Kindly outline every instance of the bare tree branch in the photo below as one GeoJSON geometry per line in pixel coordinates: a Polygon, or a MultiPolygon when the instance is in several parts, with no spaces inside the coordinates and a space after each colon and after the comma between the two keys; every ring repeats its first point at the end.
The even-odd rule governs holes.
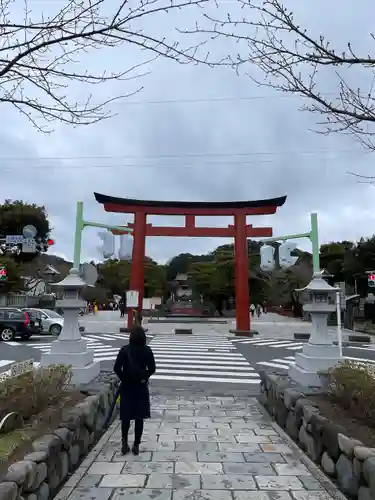
{"type": "MultiPolygon", "coordinates": [[[[239,73],[244,67],[247,75],[259,85],[271,87],[279,91],[299,95],[309,100],[311,104],[303,106],[303,110],[319,114],[324,118],[318,122],[320,133],[327,134],[334,132],[352,134],[366,147],[373,151],[375,147],[374,137],[375,107],[374,82],[375,56],[357,54],[349,41],[343,50],[334,49],[331,43],[322,35],[315,38],[295,20],[293,12],[289,10],[278,0],[236,0],[245,14],[240,18],[235,18],[229,13],[223,19],[204,14],[207,26],[197,26],[195,30],[184,31],[185,34],[202,33],[209,35],[211,39],[233,40],[244,51],[235,55],[231,54],[223,61],[207,61],[210,65],[221,64],[230,65],[239,73]],[[368,90],[355,88],[346,82],[343,72],[347,78],[350,72],[357,72],[360,67],[369,71],[371,81],[368,90]],[[335,92],[319,90],[327,74],[337,79],[335,92]],[[247,68],[253,64],[262,71],[264,79],[260,80],[254,77],[247,68]]],[[[370,34],[373,41],[374,35],[370,34]]]]}
{"type": "Polygon", "coordinates": [[[200,7],[210,0],[67,0],[66,5],[49,18],[34,19],[25,0],[24,17],[22,21],[13,17],[11,10],[12,0],[0,0],[0,103],[7,103],[12,105],[29,119],[36,128],[44,132],[51,132],[50,123],[55,120],[73,125],[94,123],[112,116],[107,106],[116,100],[133,95],[143,89],[140,85],[135,91],[122,95],[118,95],[98,104],[93,104],[91,94],[84,103],[72,101],[69,95],[69,83],[76,82],[94,85],[116,80],[132,80],[146,74],[137,72],[141,67],[160,57],[165,57],[180,63],[199,62],[196,58],[196,51],[202,44],[192,47],[181,47],[178,42],[170,41],[163,37],[157,38],[146,33],[142,26],[146,16],[154,16],[156,26],[161,14],[193,7],[200,7]],[[81,56],[90,51],[105,48],[114,48],[123,45],[133,46],[150,53],[150,57],[147,61],[115,73],[92,74],[88,71],[76,70],[81,56]]]}

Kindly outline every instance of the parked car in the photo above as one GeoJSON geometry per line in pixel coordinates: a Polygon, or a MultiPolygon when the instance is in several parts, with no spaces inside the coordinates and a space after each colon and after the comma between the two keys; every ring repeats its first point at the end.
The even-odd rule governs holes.
{"type": "Polygon", "coordinates": [[[30,318],[30,321],[33,323],[34,331],[33,333],[37,334],[41,334],[43,329],[42,324],[42,320],[41,315],[38,311],[22,309],[22,311],[27,312],[30,318]]]}
{"type": "Polygon", "coordinates": [[[23,340],[28,340],[35,331],[35,323],[31,319],[28,313],[19,309],[13,308],[0,308],[0,340],[5,341],[13,341],[16,337],[20,337],[23,340]]]}
{"type": "Polygon", "coordinates": [[[58,336],[61,332],[64,322],[64,318],[56,312],[52,310],[46,309],[26,308],[22,310],[33,316],[40,315],[41,321],[42,333],[46,334],[50,334],[58,336]]]}

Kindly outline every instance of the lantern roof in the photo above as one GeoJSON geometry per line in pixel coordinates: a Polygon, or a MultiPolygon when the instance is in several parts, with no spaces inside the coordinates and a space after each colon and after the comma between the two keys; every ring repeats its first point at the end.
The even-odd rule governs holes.
{"type": "Polygon", "coordinates": [[[61,281],[56,283],[51,283],[51,286],[55,286],[62,287],[66,289],[79,289],[87,286],[87,283],[81,278],[79,270],[72,267],[69,271],[68,275],[61,281]]]}
{"type": "Polygon", "coordinates": [[[307,291],[320,292],[329,292],[338,291],[341,289],[337,287],[334,287],[328,284],[323,277],[323,273],[321,272],[317,272],[319,273],[314,273],[313,277],[309,284],[305,287],[300,289],[296,289],[297,292],[307,291]]]}

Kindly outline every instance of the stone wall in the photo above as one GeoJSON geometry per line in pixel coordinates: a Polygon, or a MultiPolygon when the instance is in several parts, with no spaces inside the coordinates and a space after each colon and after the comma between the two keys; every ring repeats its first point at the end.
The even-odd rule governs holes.
{"type": "Polygon", "coordinates": [[[308,395],[289,385],[288,377],[261,372],[261,391],[259,400],[272,417],[301,448],[306,452],[309,457],[323,469],[325,473],[336,481],[341,491],[349,497],[361,500],[375,500],[375,449],[366,447],[361,442],[347,436],[344,428],[331,422],[323,416],[308,395]]]}
{"type": "Polygon", "coordinates": [[[99,380],[81,389],[87,396],[83,401],[64,413],[58,428],[36,440],[32,444],[32,451],[20,461],[10,465],[4,477],[0,478],[0,500],[47,500],[53,497],[71,472],[75,471],[81,461],[87,454],[92,445],[97,442],[104,429],[105,423],[118,386],[117,377],[110,375],[101,375],[99,380]]]}

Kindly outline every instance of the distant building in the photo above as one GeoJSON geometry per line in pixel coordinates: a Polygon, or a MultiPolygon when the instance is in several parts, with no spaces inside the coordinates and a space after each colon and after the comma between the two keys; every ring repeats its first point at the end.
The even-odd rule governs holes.
{"type": "Polygon", "coordinates": [[[192,289],[189,284],[189,279],[187,275],[181,273],[176,276],[176,277],[174,281],[175,287],[175,300],[187,299],[191,299],[192,295],[192,289]]]}

